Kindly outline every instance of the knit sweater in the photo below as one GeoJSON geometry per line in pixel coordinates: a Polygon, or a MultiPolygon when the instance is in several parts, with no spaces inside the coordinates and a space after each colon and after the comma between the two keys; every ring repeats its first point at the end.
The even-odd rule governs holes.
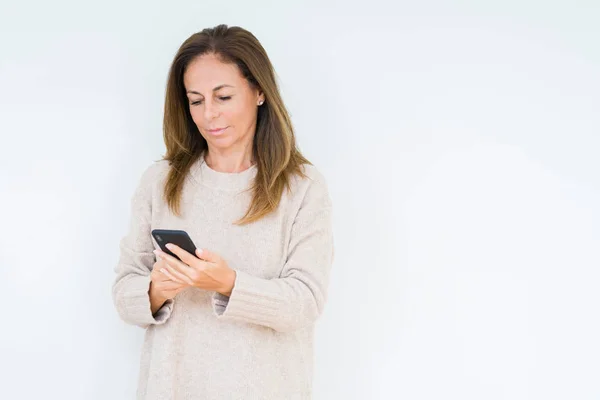
{"type": "Polygon", "coordinates": [[[120,258],[115,268],[116,276],[112,289],[114,305],[122,321],[145,328],[138,382],[137,399],[149,400],[184,399],[221,400],[287,400],[310,399],[312,391],[314,326],[324,307],[333,257],[332,205],[324,176],[313,165],[302,165],[308,178],[292,177],[290,191],[284,190],[279,207],[264,218],[248,225],[233,225],[244,214],[251,200],[251,191],[246,190],[256,175],[257,165],[238,173],[225,173],[210,169],[202,155],[193,165],[186,177],[181,198],[181,217],[172,213],[163,198],[163,187],[170,165],[164,160],[153,163],[143,173],[131,200],[131,218],[128,231],[120,242],[120,258]],[[196,288],[186,288],[152,315],[148,293],[151,271],[156,260],[153,250],[160,248],[151,236],[151,229],[178,229],[187,231],[197,247],[219,254],[237,274],[230,297],[196,288]]]}

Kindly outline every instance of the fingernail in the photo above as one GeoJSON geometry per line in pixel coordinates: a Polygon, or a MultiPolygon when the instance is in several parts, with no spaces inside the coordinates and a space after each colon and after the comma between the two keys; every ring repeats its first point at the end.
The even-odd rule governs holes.
{"type": "Polygon", "coordinates": [[[165,245],[167,246],[166,247],[170,250],[174,249],[173,248],[173,245],[169,243],[165,245]]]}

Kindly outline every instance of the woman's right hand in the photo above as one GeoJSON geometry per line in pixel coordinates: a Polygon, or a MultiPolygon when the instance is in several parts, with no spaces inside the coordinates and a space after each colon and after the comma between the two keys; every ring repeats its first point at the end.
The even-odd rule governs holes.
{"type": "Polygon", "coordinates": [[[160,259],[154,263],[150,276],[151,280],[149,291],[152,315],[157,312],[166,300],[172,299],[180,292],[189,286],[189,285],[173,281],[160,270],[165,267],[166,263],[164,260],[160,259]]]}

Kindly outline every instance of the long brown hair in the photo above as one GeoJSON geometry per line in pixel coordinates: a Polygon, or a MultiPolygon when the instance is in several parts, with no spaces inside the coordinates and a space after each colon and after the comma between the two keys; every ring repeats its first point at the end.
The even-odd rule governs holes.
{"type": "Polygon", "coordinates": [[[173,214],[180,215],[180,198],[186,176],[191,167],[208,148],[207,142],[202,136],[192,118],[189,108],[183,81],[183,75],[189,63],[198,57],[207,54],[215,54],[224,62],[235,64],[253,88],[261,90],[265,97],[265,102],[258,110],[256,129],[252,149],[257,166],[256,178],[250,188],[253,194],[252,200],[245,214],[236,224],[242,225],[256,221],[277,209],[284,189],[289,188],[292,175],[306,176],[301,169],[302,164],[312,164],[302,155],[297,147],[292,123],[279,91],[274,70],[265,50],[253,34],[240,27],[222,24],[212,28],[207,28],[190,36],[180,47],[171,65],[167,83],[164,110],[163,133],[167,151],[163,159],[169,160],[170,169],[164,186],[164,197],[173,214]]]}

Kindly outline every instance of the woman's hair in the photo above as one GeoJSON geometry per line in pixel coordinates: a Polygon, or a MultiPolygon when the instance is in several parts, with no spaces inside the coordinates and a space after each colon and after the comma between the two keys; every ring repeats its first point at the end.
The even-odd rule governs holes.
{"type": "Polygon", "coordinates": [[[208,28],[192,35],[181,45],[171,65],[167,82],[164,109],[163,133],[167,151],[163,159],[169,160],[170,169],[164,186],[164,197],[169,207],[175,215],[180,215],[180,200],[185,178],[191,167],[208,148],[207,143],[199,131],[191,116],[183,80],[184,73],[189,63],[201,55],[214,54],[223,62],[235,64],[252,88],[261,90],[266,98],[264,104],[258,108],[256,129],[252,149],[257,166],[256,177],[251,188],[253,195],[252,200],[245,214],[236,224],[244,224],[256,221],[277,209],[285,186],[290,189],[290,181],[293,174],[306,177],[301,168],[302,164],[311,164],[300,152],[296,145],[294,131],[290,118],[280,94],[273,67],[263,47],[252,33],[240,27],[222,24],[212,28],[208,28]]]}

